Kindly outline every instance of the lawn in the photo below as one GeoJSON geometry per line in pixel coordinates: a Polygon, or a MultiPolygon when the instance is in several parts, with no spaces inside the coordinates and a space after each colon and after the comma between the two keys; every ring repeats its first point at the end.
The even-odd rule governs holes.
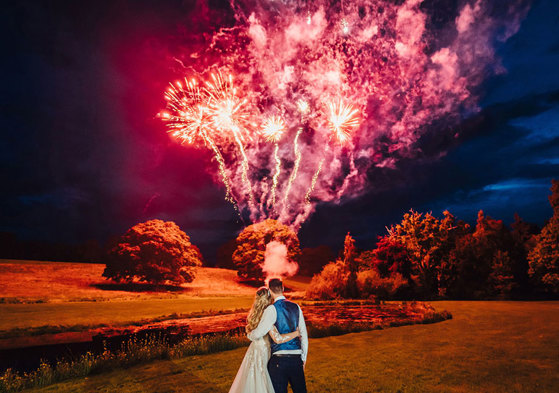
{"type": "Polygon", "coordinates": [[[56,303],[22,304],[0,304],[0,331],[18,328],[36,327],[48,325],[53,326],[94,325],[107,324],[105,325],[118,324],[169,315],[174,313],[181,314],[213,310],[234,310],[240,308],[249,308],[253,300],[252,296],[234,297],[205,297],[170,299],[149,299],[124,301],[118,300],[107,302],[78,302],[56,303]]]}
{"type": "MultiPolygon", "coordinates": [[[[0,348],[34,345],[75,340],[80,341],[80,337],[74,334],[57,337],[46,336],[27,339],[27,335],[36,335],[40,332],[66,331],[79,332],[86,329],[101,326],[119,326],[176,314],[245,309],[251,306],[256,287],[238,282],[236,271],[216,268],[197,268],[195,281],[169,291],[139,291],[139,286],[126,289],[102,278],[103,264],[34,261],[0,260],[0,348]]],[[[285,282],[289,287],[302,294],[311,279],[298,277],[285,282]]]]}
{"type": "Polygon", "coordinates": [[[188,298],[200,296],[253,296],[256,288],[237,282],[237,271],[215,268],[197,268],[195,280],[171,291],[146,291],[140,286],[126,290],[126,286],[116,285],[102,277],[105,264],[8,260],[7,260],[0,260],[0,303],[39,303],[127,300],[159,299],[163,298],[172,299],[188,298]]]}
{"type": "MultiPolygon", "coordinates": [[[[414,325],[311,340],[307,374],[309,392],[555,392],[559,391],[559,302],[433,302],[434,308],[450,310],[455,318],[446,322],[424,325],[414,325]]],[[[245,348],[214,354],[169,361],[157,361],[149,364],[66,382],[33,391],[40,392],[213,392],[227,392],[245,352],[245,348]]]]}
{"type": "MultiPolygon", "coordinates": [[[[197,268],[195,280],[178,291],[156,291],[136,292],[126,291],[115,285],[113,289],[110,283],[101,276],[105,265],[98,264],[29,261],[0,260],[0,331],[45,326],[106,325],[127,323],[174,314],[183,314],[213,310],[231,310],[250,307],[256,288],[237,282],[236,271],[216,268],[197,268]]],[[[295,291],[304,291],[310,280],[304,276],[285,281],[295,291]]]]}

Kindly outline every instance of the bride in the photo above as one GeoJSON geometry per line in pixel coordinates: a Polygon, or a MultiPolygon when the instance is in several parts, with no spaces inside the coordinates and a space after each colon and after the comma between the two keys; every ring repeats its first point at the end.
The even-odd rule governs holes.
{"type": "MultiPolygon", "coordinates": [[[[253,341],[250,345],[241,364],[240,368],[230,389],[229,393],[274,393],[274,391],[270,377],[267,370],[267,365],[270,358],[270,343],[266,336],[253,341]]],[[[273,302],[269,291],[267,287],[262,287],[257,290],[254,303],[248,315],[247,319],[246,332],[249,333],[253,330],[258,327],[265,309],[273,302]]],[[[274,325],[269,333],[269,337],[277,343],[283,343],[300,336],[299,330],[283,335],[279,333],[274,325]]]]}

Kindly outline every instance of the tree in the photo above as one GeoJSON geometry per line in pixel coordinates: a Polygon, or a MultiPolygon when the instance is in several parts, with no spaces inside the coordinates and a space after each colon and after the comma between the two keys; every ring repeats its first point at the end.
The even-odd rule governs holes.
{"type": "Polygon", "coordinates": [[[374,269],[379,273],[381,278],[386,278],[396,273],[400,273],[405,279],[410,279],[411,267],[406,247],[398,240],[389,236],[381,236],[378,240],[375,250],[366,251],[361,254],[359,258],[361,265],[361,270],[374,269]]]}
{"type": "Polygon", "coordinates": [[[480,209],[474,233],[468,233],[457,240],[454,250],[451,250],[447,263],[443,265],[444,286],[446,290],[445,294],[454,298],[481,298],[491,295],[501,294],[500,290],[513,290],[507,286],[512,283],[512,268],[510,254],[513,247],[512,236],[501,220],[496,220],[485,216],[484,212],[480,209]]]}
{"type": "Polygon", "coordinates": [[[405,214],[401,223],[389,228],[389,237],[400,243],[406,248],[411,265],[411,277],[420,296],[425,297],[432,297],[440,294],[441,268],[442,263],[447,259],[458,237],[467,231],[468,226],[461,222],[457,222],[452,214],[447,211],[443,212],[444,217],[441,221],[429,213],[423,214],[412,210],[405,214]]]}
{"type": "Polygon", "coordinates": [[[552,194],[548,196],[548,198],[549,202],[553,209],[554,215],[555,215],[559,214],[559,179],[553,179],[552,181],[552,185],[550,189],[552,194]]]}
{"type": "Polygon", "coordinates": [[[123,235],[119,237],[109,250],[107,264],[102,276],[121,282],[131,282],[135,280],[158,284],[162,284],[168,282],[176,284],[193,281],[195,274],[194,267],[202,265],[199,255],[199,250],[192,245],[189,237],[173,222],[166,222],[156,219],[135,225],[123,235]]]}
{"type": "Polygon", "coordinates": [[[515,283],[512,266],[511,259],[507,251],[497,250],[493,256],[492,265],[492,270],[489,276],[489,283],[495,294],[505,297],[509,297],[513,290],[515,283]]]}
{"type": "Polygon", "coordinates": [[[236,239],[231,239],[225,243],[220,246],[217,250],[217,256],[216,267],[228,269],[235,269],[232,258],[233,253],[237,246],[236,239]]]}
{"type": "Polygon", "coordinates": [[[531,250],[535,247],[536,243],[537,235],[540,231],[537,225],[525,222],[519,215],[515,213],[514,221],[511,225],[511,235],[514,243],[512,252],[511,253],[511,259],[512,271],[516,285],[518,294],[525,295],[532,291],[530,284],[528,272],[529,268],[528,260],[528,256],[531,250]]]}
{"type": "Polygon", "coordinates": [[[548,294],[555,296],[559,295],[559,180],[553,180],[551,189],[552,193],[549,200],[554,212],[552,217],[544,227],[536,239],[536,245],[530,252],[528,257],[529,269],[529,274],[537,289],[548,294]]]}
{"type": "Polygon", "coordinates": [[[232,257],[233,263],[238,271],[238,276],[244,279],[250,280],[263,281],[265,277],[262,267],[265,257],[266,247],[270,242],[275,241],[284,244],[287,248],[287,260],[293,262],[297,262],[301,252],[298,238],[296,233],[289,227],[273,219],[268,219],[261,222],[246,227],[239,235],[236,240],[237,246],[232,257]]]}
{"type": "Polygon", "coordinates": [[[357,254],[355,246],[355,241],[348,232],[345,238],[344,243],[344,258],[343,262],[344,266],[348,273],[348,277],[345,296],[347,298],[355,298],[358,296],[357,279],[358,264],[356,258],[357,254]]]}

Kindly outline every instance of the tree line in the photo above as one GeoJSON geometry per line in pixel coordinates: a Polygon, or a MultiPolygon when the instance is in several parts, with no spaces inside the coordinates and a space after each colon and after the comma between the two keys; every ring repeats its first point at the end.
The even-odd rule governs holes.
{"type": "MultiPolygon", "coordinates": [[[[493,219],[480,210],[474,226],[456,218],[450,211],[444,211],[442,217],[436,217],[431,213],[407,212],[398,224],[392,225],[371,250],[359,251],[349,232],[344,242],[343,252],[336,257],[328,246],[301,249],[297,235],[291,228],[271,218],[248,226],[232,241],[227,243],[218,250],[218,261],[222,261],[221,267],[237,269],[239,279],[260,282],[264,280],[263,263],[267,245],[274,240],[286,245],[286,259],[300,263],[300,275],[314,275],[307,294],[310,298],[352,298],[365,297],[415,299],[463,299],[559,297],[559,180],[553,180],[549,200],[554,213],[542,229],[523,220],[517,215],[509,228],[502,220],[493,219]]],[[[134,226],[121,236],[113,238],[106,249],[101,252],[97,243],[81,245],[75,249],[87,259],[106,262],[105,277],[120,282],[142,281],[157,284],[182,284],[194,280],[197,266],[202,266],[204,262],[201,252],[175,223],[158,220],[151,220],[134,226]]],[[[26,243],[18,244],[17,239],[5,234],[1,242],[12,245],[12,252],[17,251],[17,247],[26,248],[26,243]]]]}
{"type": "Polygon", "coordinates": [[[553,179],[549,201],[553,209],[553,215],[541,230],[535,225],[525,222],[516,213],[514,221],[509,228],[500,220],[493,219],[480,210],[475,227],[458,219],[448,211],[443,212],[443,217],[439,218],[431,214],[412,211],[404,215],[401,222],[389,228],[386,235],[379,237],[375,248],[357,254],[353,249],[351,235],[346,237],[343,257],[326,265],[319,275],[314,276],[308,292],[310,297],[321,298],[347,297],[350,292],[362,297],[371,296],[431,299],[435,298],[462,299],[557,297],[559,293],[559,181],[553,179]]]}

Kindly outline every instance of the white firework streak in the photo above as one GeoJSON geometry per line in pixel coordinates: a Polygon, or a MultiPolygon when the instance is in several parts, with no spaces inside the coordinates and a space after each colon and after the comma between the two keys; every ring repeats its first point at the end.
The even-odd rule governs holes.
{"type": "Polygon", "coordinates": [[[218,148],[215,144],[212,139],[206,136],[206,140],[214,152],[215,156],[219,166],[219,171],[222,177],[222,180],[225,186],[226,192],[225,199],[231,203],[232,203],[235,210],[240,217],[240,212],[237,201],[234,199],[229,179],[227,175],[225,162],[223,157],[218,148]]]}
{"type": "Polygon", "coordinates": [[[276,206],[275,207],[276,200],[276,190],[278,182],[278,180],[281,170],[281,161],[278,155],[279,148],[279,144],[277,142],[275,145],[274,154],[274,158],[276,163],[274,176],[273,177],[273,183],[271,193],[272,197],[272,207],[275,212],[276,206]]]}
{"type": "Polygon", "coordinates": [[[297,175],[300,163],[302,156],[300,151],[298,148],[298,139],[303,130],[301,126],[298,130],[294,139],[294,151],[296,158],[293,170],[289,178],[285,193],[283,202],[282,213],[289,207],[287,201],[290,191],[292,185],[297,175]]]}
{"type": "Polygon", "coordinates": [[[320,162],[317,170],[315,173],[312,178],[311,184],[305,196],[305,201],[306,205],[311,203],[310,198],[311,195],[314,190],[318,177],[322,169],[324,161],[325,161],[325,157],[323,157],[320,162]]]}
{"type": "Polygon", "coordinates": [[[244,183],[248,190],[249,202],[249,208],[252,213],[255,209],[253,192],[252,191],[252,186],[248,174],[249,168],[248,161],[243,144],[239,137],[237,132],[233,132],[236,141],[242,156],[242,178],[244,183]]]}
{"type": "Polygon", "coordinates": [[[314,174],[312,178],[311,184],[305,196],[305,202],[307,205],[311,203],[310,198],[311,195],[314,190],[318,177],[319,176],[323,166],[324,162],[329,151],[329,145],[330,139],[329,139],[324,150],[323,157],[319,163],[317,170],[314,174]]]}

